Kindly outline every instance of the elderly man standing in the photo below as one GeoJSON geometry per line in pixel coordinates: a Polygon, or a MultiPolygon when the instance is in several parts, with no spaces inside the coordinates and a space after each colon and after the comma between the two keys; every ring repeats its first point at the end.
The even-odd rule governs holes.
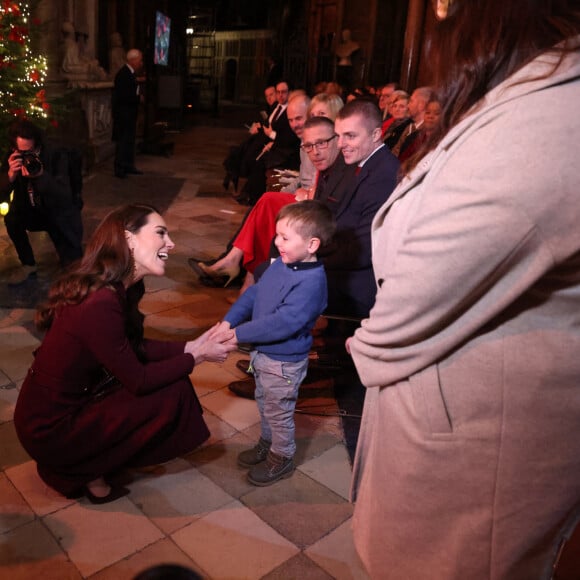
{"type": "Polygon", "coordinates": [[[138,108],[141,100],[140,89],[137,79],[137,75],[143,67],[143,56],[140,50],[132,49],[127,52],[127,62],[117,73],[115,77],[112,99],[113,129],[113,140],[116,144],[114,167],[115,176],[122,179],[126,178],[128,174],[143,174],[135,166],[135,152],[136,128],[138,113],[138,108]]]}

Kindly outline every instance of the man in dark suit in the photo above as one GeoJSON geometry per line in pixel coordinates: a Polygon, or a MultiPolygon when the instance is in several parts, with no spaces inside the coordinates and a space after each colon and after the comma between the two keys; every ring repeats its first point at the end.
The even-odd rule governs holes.
{"type": "Polygon", "coordinates": [[[268,125],[260,128],[261,140],[256,140],[259,150],[250,150],[242,162],[240,176],[245,179],[240,179],[237,194],[237,200],[253,205],[266,189],[266,171],[276,168],[281,168],[297,170],[300,164],[299,147],[300,141],[290,126],[287,112],[289,91],[288,83],[281,81],[276,86],[278,105],[270,116],[268,125]]]}
{"type": "Polygon", "coordinates": [[[337,231],[333,243],[326,255],[322,253],[329,282],[329,306],[327,312],[336,312],[358,317],[366,317],[374,302],[376,291],[371,258],[371,224],[375,214],[395,188],[399,166],[399,162],[381,142],[381,112],[374,103],[363,99],[354,99],[339,111],[335,123],[337,142],[349,171],[330,192],[321,192],[320,198],[332,209],[337,223],[337,231]]]}
{"type": "Polygon", "coordinates": [[[132,48],[127,54],[127,62],[117,73],[115,77],[112,99],[113,129],[113,139],[116,143],[114,167],[115,176],[119,178],[126,178],[128,174],[143,174],[135,166],[135,147],[138,110],[141,99],[140,90],[136,75],[140,72],[143,66],[143,57],[141,51],[132,48]]]}

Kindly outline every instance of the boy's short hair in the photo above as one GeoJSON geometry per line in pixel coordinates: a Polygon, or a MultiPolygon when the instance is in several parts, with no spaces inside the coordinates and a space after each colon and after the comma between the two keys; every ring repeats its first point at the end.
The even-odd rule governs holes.
{"type": "Polygon", "coordinates": [[[304,201],[293,203],[282,207],[277,216],[276,221],[286,219],[291,226],[296,230],[301,237],[305,239],[316,238],[320,239],[321,246],[328,244],[331,240],[335,232],[336,228],[335,220],[329,208],[321,202],[314,200],[304,200],[304,201]]]}

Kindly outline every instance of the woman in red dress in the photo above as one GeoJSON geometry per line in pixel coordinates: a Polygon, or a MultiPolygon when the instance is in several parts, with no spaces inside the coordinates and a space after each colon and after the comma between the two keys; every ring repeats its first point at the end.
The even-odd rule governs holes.
{"type": "Polygon", "coordinates": [[[195,365],[205,361],[223,361],[232,348],[212,340],[212,330],[190,342],[168,342],[143,339],[143,316],[137,307],[144,292],[143,277],[147,275],[163,276],[169,251],[174,247],[163,219],[153,207],[145,205],[129,205],[113,211],[100,224],[88,244],[82,261],[52,285],[46,304],[38,308],[36,325],[47,332],[22,387],[15,410],[15,427],[23,447],[37,463],[38,473],[44,482],[65,496],[76,497],[84,494],[94,503],[106,503],[128,493],[127,488],[111,486],[108,477],[123,468],[149,465],[165,461],[192,450],[210,436],[202,416],[202,409],[188,377],[195,365]]]}

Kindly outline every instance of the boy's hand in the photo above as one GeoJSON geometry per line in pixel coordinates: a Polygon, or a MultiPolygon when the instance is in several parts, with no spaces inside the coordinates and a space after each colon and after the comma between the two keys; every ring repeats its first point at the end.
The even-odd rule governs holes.
{"type": "Polygon", "coordinates": [[[208,332],[209,338],[215,340],[216,336],[230,331],[231,327],[230,323],[226,321],[222,321],[215,324],[208,332]]]}
{"type": "Polygon", "coordinates": [[[348,354],[351,355],[350,344],[353,337],[351,336],[352,337],[348,337],[345,342],[345,348],[348,354]]]}

